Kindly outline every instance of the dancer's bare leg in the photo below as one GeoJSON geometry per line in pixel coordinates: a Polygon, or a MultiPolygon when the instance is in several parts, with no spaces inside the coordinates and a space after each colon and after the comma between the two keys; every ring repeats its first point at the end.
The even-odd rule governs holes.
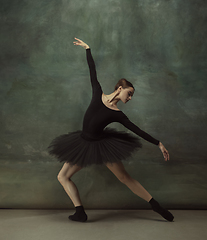
{"type": "Polygon", "coordinates": [[[83,222],[87,221],[87,216],[82,205],[79,194],[78,190],[75,184],[72,182],[71,177],[82,168],[82,167],[75,165],[73,165],[73,166],[68,163],[65,163],[60,171],[58,175],[58,179],[61,184],[72,201],[74,205],[76,210],[75,214],[69,216],[69,219],[75,221],[83,222]]]}
{"type": "Polygon", "coordinates": [[[73,203],[75,207],[80,206],[82,205],[77,187],[76,186],[71,179],[71,178],[74,174],[80,170],[81,170],[81,167],[76,165],[72,166],[68,163],[65,163],[59,173],[57,179],[58,177],[58,181],[60,182],[67,194],[69,196],[73,203]]]}
{"type": "Polygon", "coordinates": [[[151,204],[153,210],[158,213],[163,217],[169,221],[173,221],[174,217],[169,211],[161,207],[158,202],[154,199],[152,197],[142,185],[137,181],[130,176],[126,171],[122,163],[120,161],[119,163],[115,163],[111,164],[112,163],[107,163],[106,165],[114,174],[118,179],[128,187],[129,187],[129,189],[137,195],[151,204]]]}
{"type": "Polygon", "coordinates": [[[150,201],[152,197],[149,193],[138,181],[134,179],[128,174],[123,165],[120,161],[119,163],[115,163],[111,164],[112,163],[107,163],[106,165],[114,174],[119,180],[123,183],[134,193],[140,197],[148,202],[150,201]]]}

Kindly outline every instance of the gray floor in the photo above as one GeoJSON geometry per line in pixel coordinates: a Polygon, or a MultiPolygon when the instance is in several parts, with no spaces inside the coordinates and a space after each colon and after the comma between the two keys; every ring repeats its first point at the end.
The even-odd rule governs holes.
{"type": "Polygon", "coordinates": [[[14,210],[0,209],[0,239],[5,240],[42,240],[40,239],[49,240],[104,240],[132,240],[136,239],[143,240],[165,240],[193,240],[197,239],[202,240],[207,240],[207,210],[173,210],[171,211],[175,217],[174,222],[167,222],[159,215],[151,210],[86,210],[89,217],[89,221],[85,223],[73,222],[67,219],[68,215],[74,212],[71,210],[14,210]]]}

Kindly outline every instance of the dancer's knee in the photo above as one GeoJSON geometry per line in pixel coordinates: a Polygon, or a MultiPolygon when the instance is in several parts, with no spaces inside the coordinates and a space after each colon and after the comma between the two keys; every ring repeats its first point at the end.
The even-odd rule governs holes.
{"type": "Polygon", "coordinates": [[[65,181],[71,180],[69,179],[65,176],[60,173],[57,175],[57,178],[61,185],[63,185],[65,181]]]}
{"type": "Polygon", "coordinates": [[[79,166],[72,166],[68,163],[65,163],[60,171],[57,176],[58,181],[63,185],[66,182],[71,181],[71,177],[82,168],[79,166]]]}
{"type": "Polygon", "coordinates": [[[62,177],[60,173],[57,175],[57,179],[61,184],[62,182],[62,177]]]}

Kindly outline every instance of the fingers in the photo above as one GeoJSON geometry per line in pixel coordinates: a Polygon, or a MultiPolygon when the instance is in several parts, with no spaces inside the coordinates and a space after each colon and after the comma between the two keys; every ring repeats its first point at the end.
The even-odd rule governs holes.
{"type": "Polygon", "coordinates": [[[83,41],[77,38],[74,39],[78,40],[73,42],[75,44],[73,45],[82,46],[83,42],[83,41]]]}
{"type": "Polygon", "coordinates": [[[74,42],[73,41],[74,45],[80,46],[81,44],[82,43],[74,42]]]}
{"type": "Polygon", "coordinates": [[[83,41],[77,38],[74,38],[78,41],[75,43],[83,43],[83,41]]]}
{"type": "Polygon", "coordinates": [[[167,160],[166,153],[164,151],[163,156],[166,162],[167,160]]]}
{"type": "Polygon", "coordinates": [[[74,38],[77,40],[81,42],[83,40],[81,40],[77,38],[74,38]]]}
{"type": "Polygon", "coordinates": [[[169,154],[167,150],[165,150],[163,155],[165,159],[165,161],[168,161],[169,159],[169,154]]]}

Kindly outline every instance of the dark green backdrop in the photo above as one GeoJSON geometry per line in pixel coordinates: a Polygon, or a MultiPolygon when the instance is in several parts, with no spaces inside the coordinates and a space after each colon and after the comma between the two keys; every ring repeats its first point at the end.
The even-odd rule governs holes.
{"type": "MultiPolygon", "coordinates": [[[[81,129],[83,116],[91,97],[89,73],[84,49],[73,45],[74,37],[80,38],[90,46],[97,68],[98,78],[105,93],[109,94],[118,80],[123,77],[132,82],[136,89],[133,100],[125,105],[120,103],[119,108],[139,127],[161,141],[170,152],[170,162],[165,162],[158,147],[142,139],[143,149],[135,154],[125,165],[128,172],[142,184],[151,194],[156,199],[169,208],[207,208],[206,162],[207,122],[206,92],[207,54],[207,2],[202,0],[108,0],[102,1],[88,0],[84,1],[56,0],[18,0],[1,0],[0,29],[1,68],[0,73],[0,189],[0,208],[72,208],[73,206],[56,177],[62,165],[48,155],[47,147],[53,138],[64,133],[81,129]]],[[[85,208],[149,208],[148,203],[136,196],[116,179],[105,166],[93,166],[79,172],[73,178],[79,189],[85,208]]],[[[129,131],[117,123],[112,123],[113,128],[129,131]]]]}

